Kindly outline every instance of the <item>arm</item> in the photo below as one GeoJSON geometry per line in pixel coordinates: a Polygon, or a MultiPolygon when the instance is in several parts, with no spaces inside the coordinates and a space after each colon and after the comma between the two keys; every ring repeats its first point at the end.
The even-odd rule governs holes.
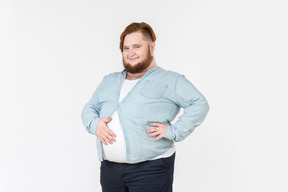
{"type": "Polygon", "coordinates": [[[85,127],[88,132],[94,135],[96,135],[96,130],[98,123],[100,119],[100,113],[101,107],[99,103],[99,90],[100,84],[99,86],[94,93],[88,103],[86,103],[82,111],[81,115],[82,121],[85,127]]]}
{"type": "Polygon", "coordinates": [[[105,77],[107,76],[105,76],[94,92],[88,103],[86,103],[82,111],[81,115],[82,121],[85,127],[88,132],[94,135],[96,135],[97,126],[100,120],[100,113],[102,105],[99,99],[100,91],[104,85],[105,77]]]}
{"type": "Polygon", "coordinates": [[[177,100],[176,103],[184,109],[183,113],[174,124],[168,123],[168,124],[164,138],[171,140],[180,141],[184,140],[188,135],[193,132],[193,130],[203,122],[209,110],[209,106],[204,96],[182,75],[178,77],[175,88],[175,92],[177,100]]]}
{"type": "Polygon", "coordinates": [[[97,136],[101,141],[103,143],[108,146],[108,143],[113,144],[113,142],[117,142],[116,141],[114,137],[116,137],[116,134],[112,131],[111,131],[107,125],[111,120],[111,117],[105,118],[101,118],[100,120],[100,115],[101,105],[99,99],[99,91],[101,86],[103,86],[103,80],[96,90],[89,101],[84,107],[81,114],[82,120],[85,127],[88,132],[92,134],[97,136]]]}

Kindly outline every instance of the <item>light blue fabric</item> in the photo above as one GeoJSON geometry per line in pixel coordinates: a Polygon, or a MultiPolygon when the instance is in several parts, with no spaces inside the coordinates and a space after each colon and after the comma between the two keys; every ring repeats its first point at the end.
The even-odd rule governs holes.
{"type": "MultiPolygon", "coordinates": [[[[174,141],[181,141],[187,137],[195,128],[203,122],[209,110],[209,106],[205,98],[184,76],[177,73],[165,70],[159,67],[155,67],[147,71],[143,77],[138,82],[135,86],[120,103],[118,101],[121,88],[126,76],[126,71],[118,72],[105,76],[87,104],[85,105],[81,115],[84,125],[89,133],[96,135],[96,128],[98,123],[101,118],[106,118],[111,115],[117,110],[119,115],[120,123],[122,127],[126,144],[126,151],[127,155],[126,160],[129,163],[136,163],[152,159],[162,154],[174,145],[174,141]],[[155,142],[152,140],[155,138],[149,138],[145,130],[153,128],[147,125],[152,122],[168,123],[165,137],[155,142]],[[184,108],[184,112],[174,124],[170,123],[178,113],[181,107],[184,108]]],[[[102,146],[101,142],[97,137],[97,144],[99,160],[102,161],[102,146]]]]}

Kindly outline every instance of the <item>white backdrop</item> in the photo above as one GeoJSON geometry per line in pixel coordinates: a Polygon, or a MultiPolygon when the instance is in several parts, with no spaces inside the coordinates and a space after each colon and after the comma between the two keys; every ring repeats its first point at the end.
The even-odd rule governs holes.
{"type": "Polygon", "coordinates": [[[97,159],[95,136],[86,132],[80,117],[81,110],[92,94],[103,76],[111,72],[123,70],[119,45],[119,35],[130,22],[145,21],[153,27],[157,36],[155,57],[158,65],[165,69],[172,70],[183,74],[206,96],[211,108],[206,121],[191,134],[185,141],[176,144],[177,151],[175,172],[174,191],[203,192],[243,192],[268,191],[287,192],[288,161],[287,152],[287,96],[287,55],[288,51],[287,4],[285,0],[243,0],[235,1],[223,0],[213,1],[209,0],[145,1],[126,0],[121,1],[77,0],[25,0],[0,0],[0,140],[0,192],[49,192],[53,191],[86,192],[100,191],[99,176],[99,163],[97,159]]]}

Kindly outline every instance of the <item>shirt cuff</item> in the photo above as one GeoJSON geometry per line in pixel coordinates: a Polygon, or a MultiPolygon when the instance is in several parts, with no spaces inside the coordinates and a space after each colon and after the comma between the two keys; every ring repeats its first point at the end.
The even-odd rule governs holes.
{"type": "Polygon", "coordinates": [[[174,140],[175,138],[174,129],[172,124],[168,124],[166,129],[165,138],[169,140],[174,140]]]}
{"type": "Polygon", "coordinates": [[[93,120],[92,121],[89,128],[89,133],[94,134],[92,135],[96,135],[96,132],[97,126],[99,122],[100,118],[97,118],[93,120]]]}

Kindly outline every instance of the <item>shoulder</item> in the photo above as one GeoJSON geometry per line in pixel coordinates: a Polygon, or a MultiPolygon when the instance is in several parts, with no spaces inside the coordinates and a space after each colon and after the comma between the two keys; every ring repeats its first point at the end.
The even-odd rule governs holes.
{"type": "Polygon", "coordinates": [[[173,71],[167,70],[164,69],[159,67],[158,74],[156,75],[162,76],[160,77],[164,79],[162,80],[170,80],[170,81],[174,79],[175,80],[181,76],[182,76],[182,75],[178,73],[173,71]]]}
{"type": "Polygon", "coordinates": [[[111,81],[121,78],[124,74],[123,70],[122,72],[115,72],[105,75],[103,79],[105,81],[111,81]]]}

